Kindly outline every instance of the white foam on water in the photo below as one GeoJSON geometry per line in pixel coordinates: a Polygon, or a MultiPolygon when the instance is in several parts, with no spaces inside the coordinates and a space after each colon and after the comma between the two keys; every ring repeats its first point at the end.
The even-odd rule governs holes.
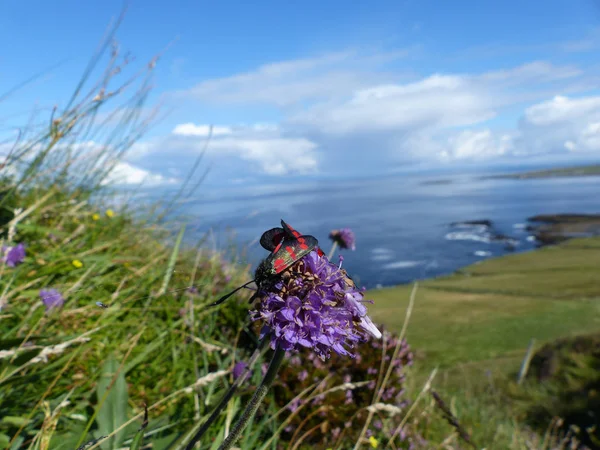
{"type": "Polygon", "coordinates": [[[484,251],[478,250],[480,251],[475,251],[474,254],[475,256],[484,257],[488,257],[492,255],[492,253],[488,251],[484,251]]]}
{"type": "Polygon", "coordinates": [[[487,243],[490,243],[491,241],[489,237],[481,236],[473,233],[465,232],[451,232],[446,234],[445,239],[448,240],[468,240],[487,243]]]}
{"type": "Polygon", "coordinates": [[[372,262],[373,261],[377,262],[377,261],[381,262],[382,261],[388,261],[392,259],[393,259],[393,255],[374,255],[370,258],[372,262]]]}
{"type": "Polygon", "coordinates": [[[535,236],[531,235],[529,236],[527,236],[526,240],[530,242],[535,242],[536,240],[535,236]]]}
{"type": "Polygon", "coordinates": [[[423,264],[422,263],[421,261],[397,261],[395,262],[394,262],[383,265],[383,269],[389,270],[390,269],[405,269],[415,267],[423,264]]]}
{"type": "Polygon", "coordinates": [[[515,223],[517,224],[513,224],[513,228],[518,229],[525,229],[527,225],[523,223],[515,223]]]}
{"type": "Polygon", "coordinates": [[[371,253],[376,254],[392,254],[394,253],[393,250],[386,248],[378,247],[376,247],[371,249],[371,253]]]}
{"type": "Polygon", "coordinates": [[[394,258],[394,256],[395,252],[393,250],[379,247],[380,248],[375,248],[371,249],[371,255],[370,259],[373,261],[388,261],[394,258]]]}

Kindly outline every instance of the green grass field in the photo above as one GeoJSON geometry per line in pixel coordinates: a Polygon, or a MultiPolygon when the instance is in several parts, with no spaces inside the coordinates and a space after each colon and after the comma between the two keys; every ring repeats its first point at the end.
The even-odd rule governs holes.
{"type": "MultiPolygon", "coordinates": [[[[485,261],[465,268],[456,274],[422,282],[419,287],[407,334],[412,346],[426,354],[425,362],[427,366],[434,365],[449,367],[456,364],[519,355],[523,354],[532,338],[542,342],[564,336],[597,331],[600,327],[600,237],[571,241],[562,245],[485,261]]],[[[410,285],[371,291],[366,296],[376,302],[369,309],[373,318],[393,330],[399,330],[403,324],[411,289],[410,285]]]]}
{"type": "MultiPolygon", "coordinates": [[[[558,246],[488,260],[462,269],[459,273],[421,282],[418,288],[406,336],[417,353],[416,363],[410,379],[413,396],[417,393],[434,367],[440,368],[432,386],[450,398],[455,412],[476,441],[489,448],[544,448],[535,446],[523,447],[514,442],[514,435],[525,433],[522,423],[534,408],[550,404],[564,386],[540,386],[530,380],[517,387],[516,377],[530,342],[534,338],[536,349],[559,338],[596,333],[600,330],[600,238],[570,240],[558,246]]],[[[367,296],[375,302],[370,308],[372,317],[394,331],[400,330],[405,320],[411,285],[370,291],[367,296]]],[[[442,436],[451,430],[438,422],[429,430],[432,436],[442,436]]],[[[566,377],[578,388],[589,381],[572,373],[566,377]]]]}

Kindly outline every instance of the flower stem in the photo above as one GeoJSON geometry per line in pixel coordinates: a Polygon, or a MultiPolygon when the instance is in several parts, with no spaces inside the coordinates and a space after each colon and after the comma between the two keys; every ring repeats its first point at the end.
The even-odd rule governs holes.
{"type": "Polygon", "coordinates": [[[252,398],[231,432],[225,439],[218,450],[229,450],[240,437],[243,431],[259,407],[267,393],[273,382],[284,358],[286,351],[278,348],[274,354],[266,374],[261,383],[256,390],[252,398]]]}
{"type": "Polygon", "coordinates": [[[184,450],[192,450],[194,446],[201,438],[208,429],[217,418],[221,412],[237,391],[238,387],[247,380],[255,363],[266,344],[269,339],[264,339],[260,341],[259,345],[252,355],[249,362],[248,366],[238,379],[234,381],[234,382],[229,390],[223,397],[210,416],[188,443],[184,450]]]}
{"type": "Polygon", "coordinates": [[[337,245],[338,245],[336,241],[334,241],[331,249],[327,257],[330,262],[331,260],[334,255],[336,248],[337,250],[337,245]]]}

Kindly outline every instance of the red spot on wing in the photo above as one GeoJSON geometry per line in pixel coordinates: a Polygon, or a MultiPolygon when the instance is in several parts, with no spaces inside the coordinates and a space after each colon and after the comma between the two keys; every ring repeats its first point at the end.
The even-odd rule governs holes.
{"type": "Polygon", "coordinates": [[[286,223],[286,225],[294,236],[294,237],[299,238],[297,237],[301,236],[299,232],[294,229],[293,227],[286,223]]]}
{"type": "Polygon", "coordinates": [[[297,240],[301,249],[305,250],[308,249],[308,245],[306,243],[305,239],[302,237],[298,237],[297,240]]]}
{"type": "Polygon", "coordinates": [[[277,253],[277,252],[281,247],[283,243],[283,241],[282,239],[273,251],[272,253],[277,253]]]}
{"type": "Polygon", "coordinates": [[[287,268],[287,266],[284,260],[280,258],[279,258],[274,261],[274,266],[276,273],[280,273],[281,272],[287,268]]]}
{"type": "Polygon", "coordinates": [[[318,254],[320,257],[324,256],[324,252],[318,247],[316,247],[318,252],[318,254]]]}
{"type": "Polygon", "coordinates": [[[288,253],[293,260],[297,259],[297,257],[295,252],[293,248],[289,246],[288,246],[285,248],[288,253]]]}

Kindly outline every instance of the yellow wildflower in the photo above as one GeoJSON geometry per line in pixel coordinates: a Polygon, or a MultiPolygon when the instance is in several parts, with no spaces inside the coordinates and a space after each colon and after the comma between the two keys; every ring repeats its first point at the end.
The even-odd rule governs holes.
{"type": "Polygon", "coordinates": [[[107,209],[105,213],[107,217],[111,218],[112,217],[114,216],[114,211],[111,209],[107,209]]]}
{"type": "Polygon", "coordinates": [[[100,219],[100,215],[96,213],[95,212],[92,216],[92,218],[95,222],[96,221],[100,219]]]}
{"type": "Polygon", "coordinates": [[[369,442],[370,442],[372,448],[377,448],[378,446],[378,441],[374,436],[370,436],[369,438],[369,442]]]}
{"type": "Polygon", "coordinates": [[[83,264],[80,260],[76,259],[72,261],[72,265],[76,268],[80,268],[83,267],[83,264]]]}

